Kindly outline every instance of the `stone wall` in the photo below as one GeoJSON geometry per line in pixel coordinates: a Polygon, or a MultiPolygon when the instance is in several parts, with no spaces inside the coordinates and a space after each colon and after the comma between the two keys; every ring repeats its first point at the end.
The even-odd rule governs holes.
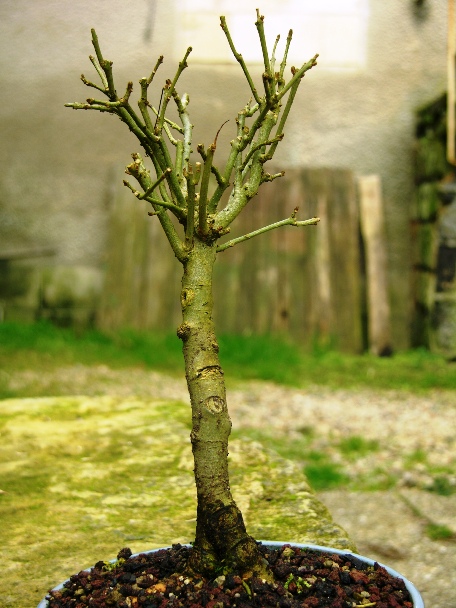
{"type": "Polygon", "coordinates": [[[417,186],[415,204],[412,220],[412,233],[414,237],[414,248],[413,287],[414,305],[412,331],[412,345],[431,348],[451,358],[456,356],[456,182],[454,169],[446,160],[446,141],[447,133],[446,124],[447,102],[445,94],[420,109],[417,116],[417,147],[416,180],[417,186]]]}

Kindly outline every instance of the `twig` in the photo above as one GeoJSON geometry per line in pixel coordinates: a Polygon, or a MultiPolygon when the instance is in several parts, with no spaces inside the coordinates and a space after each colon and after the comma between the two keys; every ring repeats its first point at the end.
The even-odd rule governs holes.
{"type": "Polygon", "coordinates": [[[217,247],[217,252],[223,251],[237,244],[274,229],[288,225],[297,227],[301,227],[311,225],[316,225],[320,220],[320,218],[316,217],[306,220],[299,221],[295,219],[297,209],[296,208],[292,215],[288,218],[264,227],[252,232],[231,240],[217,247]]]}
{"type": "Polygon", "coordinates": [[[254,153],[259,150],[263,147],[269,145],[276,144],[283,139],[284,136],[282,132],[281,134],[275,136],[273,139],[258,143],[256,145],[252,146],[250,150],[245,158],[243,162],[240,170],[243,171],[247,165],[254,153]]]}
{"type": "Polygon", "coordinates": [[[101,87],[100,86],[96,84],[91,82],[92,81],[87,80],[83,73],[80,77],[82,81],[86,86],[92,87],[96,89],[105,94],[106,93],[106,89],[101,87]]]}
{"type": "Polygon", "coordinates": [[[147,79],[147,86],[149,86],[153,80],[157,71],[159,67],[163,62],[163,60],[164,58],[162,54],[157,60],[157,61],[150,75],[147,79]]]}
{"type": "Polygon", "coordinates": [[[175,86],[181,74],[187,66],[188,68],[187,59],[192,50],[192,47],[188,47],[183,59],[179,64],[175,75],[173,81],[167,80],[164,90],[164,97],[162,105],[160,111],[155,129],[155,133],[158,135],[161,131],[163,127],[165,116],[165,114],[167,107],[175,86]]]}
{"type": "Polygon", "coordinates": [[[259,9],[256,9],[257,15],[257,20],[255,24],[256,25],[261,45],[263,57],[263,61],[265,68],[265,72],[263,75],[263,80],[265,91],[266,98],[268,99],[272,96],[273,92],[270,86],[273,80],[265,35],[264,30],[264,16],[260,15],[259,9]]]}
{"type": "Polygon", "coordinates": [[[273,49],[271,58],[270,62],[271,66],[271,71],[272,75],[274,73],[276,57],[275,58],[275,54],[277,47],[277,46],[280,40],[280,35],[277,35],[273,49]]]}
{"type": "MultiPolygon", "coordinates": [[[[211,167],[211,171],[214,175],[219,186],[221,187],[225,186],[225,180],[223,176],[221,174],[218,168],[213,165],[211,167]]],[[[207,158],[207,154],[204,147],[204,144],[198,144],[197,149],[198,152],[201,156],[204,162],[205,162],[207,158]]]]}
{"type": "Polygon", "coordinates": [[[153,126],[148,112],[147,107],[149,107],[148,96],[148,88],[152,81],[159,67],[163,61],[163,54],[158,59],[149,77],[140,79],[139,83],[141,87],[141,96],[138,102],[138,105],[142,114],[147,128],[152,132],[153,130],[153,126]]]}
{"type": "Polygon", "coordinates": [[[97,60],[93,55],[89,55],[89,58],[93,65],[94,65],[95,69],[99,75],[102,82],[104,86],[104,91],[106,94],[109,92],[109,88],[106,76],[97,60]]]}
{"type": "MultiPolygon", "coordinates": [[[[165,118],[164,122],[182,134],[184,133],[184,131],[182,127],[173,121],[165,117],[165,118]]],[[[151,107],[152,110],[154,114],[158,117],[158,112],[156,108],[155,107],[151,107]]]]}
{"type": "Polygon", "coordinates": [[[187,170],[184,171],[184,176],[186,180],[187,184],[187,221],[185,231],[185,237],[186,245],[189,250],[193,241],[194,227],[195,199],[195,185],[192,166],[190,164],[187,170]]]}
{"type": "MultiPolygon", "coordinates": [[[[145,196],[145,193],[142,193],[135,189],[127,180],[123,180],[123,184],[131,190],[136,197],[140,200],[144,200],[154,205],[158,205],[173,212],[176,217],[181,220],[186,220],[186,214],[181,208],[174,204],[164,200],[153,197],[149,195],[145,196]]],[[[160,212],[155,212],[154,214],[158,215],[160,212]]]]}
{"type": "Polygon", "coordinates": [[[271,182],[276,179],[284,176],[286,171],[282,171],[276,174],[264,173],[261,179],[261,183],[267,182],[271,182]]]}
{"type": "Polygon", "coordinates": [[[293,34],[293,30],[291,29],[290,29],[287,37],[285,51],[284,50],[284,55],[280,66],[278,84],[279,89],[283,86],[285,82],[283,76],[287,61],[287,57],[293,34]]]}
{"type": "Polygon", "coordinates": [[[206,157],[202,174],[199,201],[199,230],[201,234],[206,235],[208,231],[207,218],[207,198],[209,181],[216,144],[214,143],[209,146],[206,157]]]}
{"type": "Polygon", "coordinates": [[[142,194],[138,197],[141,200],[147,198],[160,183],[165,179],[166,179],[168,173],[172,172],[171,168],[167,168],[163,174],[142,194]]]}
{"type": "MultiPolygon", "coordinates": [[[[158,211],[157,215],[167,238],[172,248],[175,255],[181,262],[185,261],[187,254],[174,226],[169,216],[164,208],[160,211],[156,206],[159,203],[153,202],[154,211],[158,211]]],[[[150,176],[144,165],[143,160],[138,153],[132,154],[133,162],[126,169],[126,173],[135,177],[145,192],[152,184],[150,176]]],[[[159,202],[164,207],[164,201],[159,202]]],[[[129,185],[130,189],[134,189],[129,185]]]]}
{"type": "MultiPolygon", "coordinates": [[[[94,47],[99,65],[105,74],[105,78],[101,77],[104,85],[106,81],[106,87],[109,92],[109,96],[112,98],[117,98],[113,78],[112,71],[112,67],[113,61],[105,60],[102,55],[97,35],[95,29],[91,28],[92,38],[92,43],[94,47]]],[[[94,66],[97,69],[95,62],[93,61],[94,66]]]]}
{"type": "Polygon", "coordinates": [[[184,133],[183,156],[183,168],[187,167],[190,159],[192,139],[193,126],[188,115],[187,108],[189,102],[189,98],[187,94],[185,94],[180,98],[175,88],[172,93],[175,103],[176,103],[179,115],[182,125],[182,130],[179,131],[184,133]]]}
{"type": "Polygon", "coordinates": [[[305,73],[317,64],[317,59],[319,55],[318,53],[307,62],[298,70],[294,71],[293,77],[280,91],[277,95],[277,99],[280,100],[288,91],[295,83],[295,82],[303,77],[305,73]]]}
{"type": "Polygon", "coordinates": [[[232,52],[234,56],[241,66],[243,70],[255,100],[259,104],[260,102],[260,98],[257,91],[246,65],[244,60],[241,54],[237,52],[233,42],[227,25],[225,16],[220,16],[220,24],[224,32],[232,52]]]}
{"type": "Polygon", "coordinates": [[[95,105],[87,103],[81,103],[76,102],[72,103],[68,103],[64,104],[65,107],[69,107],[73,109],[93,110],[97,110],[103,112],[117,113],[116,112],[115,108],[111,107],[95,105]]]}
{"type": "Polygon", "coordinates": [[[290,110],[297,92],[298,88],[300,84],[301,80],[297,80],[291,89],[284,109],[278,126],[276,132],[276,139],[277,141],[272,144],[264,160],[264,161],[271,160],[274,154],[276,149],[279,142],[283,136],[284,127],[289,115],[290,110]]]}

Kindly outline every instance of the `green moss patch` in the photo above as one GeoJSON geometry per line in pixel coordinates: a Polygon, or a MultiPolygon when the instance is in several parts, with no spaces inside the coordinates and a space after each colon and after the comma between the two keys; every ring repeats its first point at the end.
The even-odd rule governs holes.
{"type": "MultiPolygon", "coordinates": [[[[4,608],[36,605],[48,589],[81,569],[115,556],[120,548],[127,545],[135,552],[193,539],[195,524],[195,493],[192,456],[189,437],[190,409],[183,403],[103,396],[99,397],[59,397],[32,399],[10,399],[2,401],[2,420],[0,450],[0,532],[3,575],[0,579],[0,605],[4,608]]],[[[268,450],[259,442],[238,437],[229,445],[233,493],[244,514],[249,531],[258,538],[315,542],[343,548],[353,548],[344,531],[334,523],[325,507],[315,498],[300,467],[268,450]]]]}

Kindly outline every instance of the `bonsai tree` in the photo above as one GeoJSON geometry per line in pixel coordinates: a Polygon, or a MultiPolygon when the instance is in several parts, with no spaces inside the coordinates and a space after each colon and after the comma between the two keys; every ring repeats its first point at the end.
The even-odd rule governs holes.
{"type": "Polygon", "coordinates": [[[192,407],[192,425],[191,438],[197,494],[197,526],[190,567],[195,572],[209,574],[222,567],[245,573],[250,572],[269,578],[255,540],[247,534],[242,515],[231,495],[228,470],[228,441],[231,425],[227,407],[225,385],[213,319],[212,272],[218,254],[246,240],[283,226],[301,227],[318,223],[319,219],[297,220],[297,207],[287,218],[221,244],[220,239],[229,232],[232,223],[256,194],[262,184],[282,177],[284,172],[272,174],[265,170],[266,163],[271,160],[284,135],[284,128],[301,81],[306,72],[316,65],[317,55],[299,68],[292,67],[290,78],[285,77],[287,55],[292,38],[290,29],[281,65],[276,65],[277,36],[271,55],[268,50],[264,30],[264,18],[257,9],[256,27],[263,55],[262,92],[258,91],[242,56],[235,48],[225,18],[220,17],[220,23],[234,56],[239,63],[249,86],[251,98],[236,116],[236,135],[230,143],[230,149],[224,168],[214,163],[218,133],[207,148],[202,144],[196,145],[199,161],[192,158],[192,125],[188,111],[189,95],[179,95],[176,87],[192,49],[188,48],[172,79],[167,79],[157,95],[160,103],[154,106],[147,96],[163,58],[159,57],[150,75],[140,80],[139,114],[130,103],[133,83],[129,82],[123,95],[119,96],[114,82],[112,62],[104,58],[95,30],[91,30],[95,54],[90,59],[101,81],[99,85],[81,76],[83,83],[102,94],[104,98],[88,98],[85,103],[69,103],[65,105],[74,109],[94,110],[117,115],[137,138],[153,169],[152,175],[139,153],[132,154],[133,162],[127,166],[126,173],[134,178],[139,186],[123,181],[137,198],[152,205],[148,215],[157,216],[174,254],[183,266],[181,299],[182,323],[176,331],[182,341],[187,383],[192,407]],[[170,102],[176,104],[180,124],[168,119],[167,112],[170,102]],[[227,204],[221,205],[222,196],[229,189],[227,204]]]}

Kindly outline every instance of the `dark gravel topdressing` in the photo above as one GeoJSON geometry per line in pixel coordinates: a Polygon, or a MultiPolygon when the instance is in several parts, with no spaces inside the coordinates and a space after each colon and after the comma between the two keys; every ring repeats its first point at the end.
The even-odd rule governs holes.
{"type": "Polygon", "coordinates": [[[49,608],[83,608],[87,606],[95,608],[176,608],[180,607],[197,608],[251,607],[306,608],[370,608],[412,608],[413,602],[403,580],[390,575],[385,568],[376,563],[372,567],[351,554],[340,555],[284,545],[277,551],[262,545],[261,550],[270,567],[275,579],[273,585],[257,578],[242,578],[236,575],[221,575],[214,579],[194,578],[186,575],[185,568],[191,548],[187,546],[175,545],[171,548],[133,556],[128,548],[120,550],[116,564],[99,562],[89,571],[83,571],[71,577],[60,590],[50,592],[47,598],[49,608]]]}

